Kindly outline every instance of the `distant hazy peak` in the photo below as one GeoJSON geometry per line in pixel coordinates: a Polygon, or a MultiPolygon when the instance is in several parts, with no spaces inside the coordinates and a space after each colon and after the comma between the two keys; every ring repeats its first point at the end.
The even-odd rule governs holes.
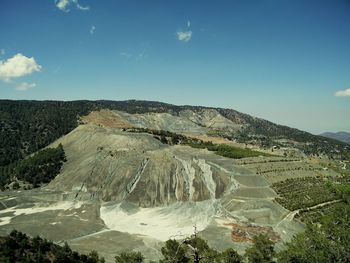
{"type": "Polygon", "coordinates": [[[325,137],[335,139],[343,142],[350,143],[350,133],[348,132],[341,131],[337,132],[325,132],[321,134],[320,135],[325,137]]]}

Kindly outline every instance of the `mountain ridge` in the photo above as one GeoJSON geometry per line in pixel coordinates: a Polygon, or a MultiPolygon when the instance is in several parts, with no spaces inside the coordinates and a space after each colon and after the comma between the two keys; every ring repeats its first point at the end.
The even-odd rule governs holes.
{"type": "Polygon", "coordinates": [[[208,111],[213,111],[237,125],[242,125],[240,129],[228,131],[224,129],[212,129],[213,135],[244,143],[259,145],[261,147],[296,147],[307,155],[323,155],[344,159],[349,148],[347,144],[332,139],[328,139],[293,128],[278,124],[231,109],[214,107],[184,105],[180,106],[156,101],[135,100],[117,101],[106,100],[48,101],[24,100],[0,100],[0,136],[2,142],[0,146],[4,149],[0,153],[0,166],[7,165],[14,161],[22,159],[26,156],[46,146],[55,140],[73,130],[78,125],[79,119],[93,111],[104,109],[124,111],[130,114],[143,113],[166,113],[177,116],[188,110],[200,116],[208,111]]]}
{"type": "Polygon", "coordinates": [[[326,132],[319,134],[321,136],[333,139],[347,143],[350,143],[350,133],[348,132],[342,131],[338,131],[340,132],[326,132]]]}

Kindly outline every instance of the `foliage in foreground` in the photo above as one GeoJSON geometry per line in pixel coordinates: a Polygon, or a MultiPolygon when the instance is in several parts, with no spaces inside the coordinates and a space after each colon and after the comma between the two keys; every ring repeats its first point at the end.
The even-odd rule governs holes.
{"type": "Polygon", "coordinates": [[[274,248],[274,244],[266,235],[260,234],[253,238],[253,243],[254,245],[250,248],[246,250],[246,256],[249,262],[256,263],[264,263],[273,262],[273,261],[275,254],[274,248]]]}
{"type": "Polygon", "coordinates": [[[115,262],[118,263],[127,263],[131,262],[136,263],[142,263],[144,259],[143,255],[139,252],[122,252],[121,254],[115,257],[115,262]]]}
{"type": "MultiPolygon", "coordinates": [[[[199,262],[208,263],[239,263],[243,262],[243,259],[234,249],[230,248],[222,252],[219,252],[214,249],[210,248],[205,240],[195,235],[191,236],[191,237],[181,241],[171,239],[165,242],[164,246],[160,249],[163,257],[158,263],[195,263],[199,262]]],[[[117,263],[142,263],[144,259],[140,252],[131,252],[129,253],[122,253],[115,258],[117,263]]]]}
{"type": "Polygon", "coordinates": [[[301,263],[318,262],[316,263],[341,262],[350,262],[350,205],[345,203],[330,216],[322,218],[320,224],[308,224],[305,232],[294,237],[291,242],[287,244],[287,249],[283,251],[279,254],[279,262],[287,263],[292,262],[301,263]]]}
{"type": "Polygon", "coordinates": [[[80,254],[71,250],[67,243],[63,246],[56,245],[51,241],[38,237],[31,238],[24,234],[15,230],[13,230],[8,236],[0,239],[0,262],[5,263],[23,262],[30,263],[42,263],[46,262],[65,263],[101,263],[105,262],[103,258],[100,258],[97,252],[93,251],[88,255],[80,254]]]}

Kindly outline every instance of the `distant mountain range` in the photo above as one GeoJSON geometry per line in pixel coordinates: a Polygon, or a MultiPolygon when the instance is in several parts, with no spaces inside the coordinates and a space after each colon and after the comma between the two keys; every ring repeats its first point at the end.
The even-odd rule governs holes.
{"type": "Polygon", "coordinates": [[[349,143],[350,143],[350,133],[341,131],[342,132],[325,132],[319,135],[329,138],[334,139],[344,142],[349,143]]]}

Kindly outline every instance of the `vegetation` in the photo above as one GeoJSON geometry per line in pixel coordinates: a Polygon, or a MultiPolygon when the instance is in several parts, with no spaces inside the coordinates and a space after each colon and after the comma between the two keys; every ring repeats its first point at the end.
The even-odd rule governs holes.
{"type": "Polygon", "coordinates": [[[40,238],[39,236],[32,238],[20,232],[13,230],[9,235],[3,238],[0,238],[0,262],[7,263],[21,262],[32,263],[48,263],[52,262],[59,263],[101,263],[105,262],[103,258],[100,258],[97,252],[93,251],[88,255],[80,254],[71,250],[67,243],[63,246],[56,245],[51,241],[40,238]]]}
{"type": "Polygon", "coordinates": [[[77,125],[78,117],[86,114],[95,107],[91,102],[84,101],[68,102],[42,101],[43,102],[33,101],[16,101],[2,100],[0,103],[0,166],[6,166],[27,156],[47,146],[55,140],[73,130],[77,125]]]}
{"type": "MultiPolygon", "coordinates": [[[[288,263],[309,263],[350,262],[350,191],[349,176],[335,178],[330,178],[326,181],[319,178],[308,178],[291,180],[284,182],[284,187],[289,187],[286,189],[279,188],[280,192],[286,191],[285,200],[289,194],[289,202],[283,204],[290,209],[302,208],[297,215],[306,224],[306,228],[305,232],[299,234],[294,237],[290,243],[286,244],[286,249],[279,253],[277,257],[279,262],[288,263]],[[308,208],[318,202],[322,202],[336,198],[339,202],[324,206],[316,207],[316,209],[310,209],[308,208]],[[309,196],[308,200],[305,199],[305,195],[309,196]]],[[[280,202],[284,199],[279,199],[280,202]]]]}
{"type": "Polygon", "coordinates": [[[291,242],[287,244],[287,248],[278,255],[278,262],[289,263],[311,263],[346,262],[350,262],[350,204],[343,203],[329,215],[321,217],[319,224],[308,224],[305,232],[294,237],[291,242]]]}
{"type": "Polygon", "coordinates": [[[303,178],[288,179],[284,181],[275,183],[272,185],[273,189],[277,192],[279,196],[276,201],[286,208],[291,211],[310,207],[323,203],[334,200],[339,199],[335,189],[330,185],[330,181],[325,178],[319,177],[307,177],[303,178]]]}
{"type": "Polygon", "coordinates": [[[216,153],[217,154],[226,157],[235,159],[239,159],[249,157],[268,156],[272,156],[272,155],[265,153],[245,148],[245,149],[232,146],[224,144],[214,144],[211,142],[205,142],[201,141],[197,140],[199,141],[190,141],[186,142],[186,144],[192,147],[197,148],[205,148],[216,153]]]}
{"type": "Polygon", "coordinates": [[[248,262],[255,263],[267,263],[274,262],[275,251],[274,250],[274,243],[265,235],[259,234],[253,238],[253,246],[250,248],[246,250],[246,256],[248,260],[248,262]]]}
{"type": "MultiPolygon", "coordinates": [[[[196,235],[192,235],[192,236],[181,241],[171,239],[165,242],[165,245],[161,248],[161,252],[163,257],[158,263],[197,263],[201,262],[206,263],[239,263],[243,262],[243,258],[232,248],[226,250],[220,253],[214,249],[210,248],[206,241],[196,235]]],[[[116,257],[116,263],[142,263],[144,259],[140,252],[132,252],[130,253],[122,253],[116,257]]]]}
{"type": "Polygon", "coordinates": [[[333,214],[339,209],[341,209],[345,206],[343,202],[338,202],[327,205],[314,209],[301,209],[295,216],[295,218],[306,224],[319,224],[324,217],[329,217],[333,214]]]}
{"type": "Polygon", "coordinates": [[[13,189],[19,188],[18,180],[28,183],[34,187],[50,182],[60,171],[62,165],[66,160],[65,154],[61,143],[58,147],[54,148],[50,148],[44,149],[29,157],[25,159],[15,163],[10,166],[6,167],[0,167],[0,187],[4,188],[7,183],[14,181],[13,189]]]}
{"type": "Polygon", "coordinates": [[[239,119],[243,122],[248,124],[241,131],[236,134],[232,135],[232,137],[243,143],[251,143],[258,144],[264,147],[278,146],[285,147],[291,146],[302,150],[305,154],[318,156],[323,154],[329,156],[329,157],[346,159],[350,151],[350,145],[333,139],[313,135],[307,132],[281,125],[278,125],[266,120],[258,118],[255,118],[249,115],[226,109],[218,109],[219,112],[225,117],[231,120],[239,119]],[[285,139],[283,143],[279,140],[285,139]]]}
{"type": "Polygon", "coordinates": [[[315,224],[313,223],[319,224],[323,218],[328,218],[344,207],[344,204],[350,204],[350,175],[344,175],[339,177],[312,177],[289,179],[282,182],[274,183],[272,186],[279,195],[276,201],[286,208],[292,211],[299,210],[295,217],[304,223],[315,224]]]}
{"type": "Polygon", "coordinates": [[[118,263],[141,263],[145,260],[144,259],[143,255],[139,252],[133,252],[125,253],[127,252],[122,252],[121,254],[115,257],[115,262],[118,263]]]}
{"type": "Polygon", "coordinates": [[[153,130],[145,128],[133,128],[131,129],[126,129],[124,130],[130,132],[145,133],[152,134],[155,138],[161,141],[162,143],[171,145],[180,144],[187,145],[196,148],[207,149],[214,152],[219,155],[230,158],[237,159],[248,157],[269,156],[274,156],[269,154],[257,151],[235,147],[229,145],[223,144],[214,144],[211,142],[205,142],[201,140],[184,136],[185,135],[177,134],[172,132],[160,130],[153,130]]]}

